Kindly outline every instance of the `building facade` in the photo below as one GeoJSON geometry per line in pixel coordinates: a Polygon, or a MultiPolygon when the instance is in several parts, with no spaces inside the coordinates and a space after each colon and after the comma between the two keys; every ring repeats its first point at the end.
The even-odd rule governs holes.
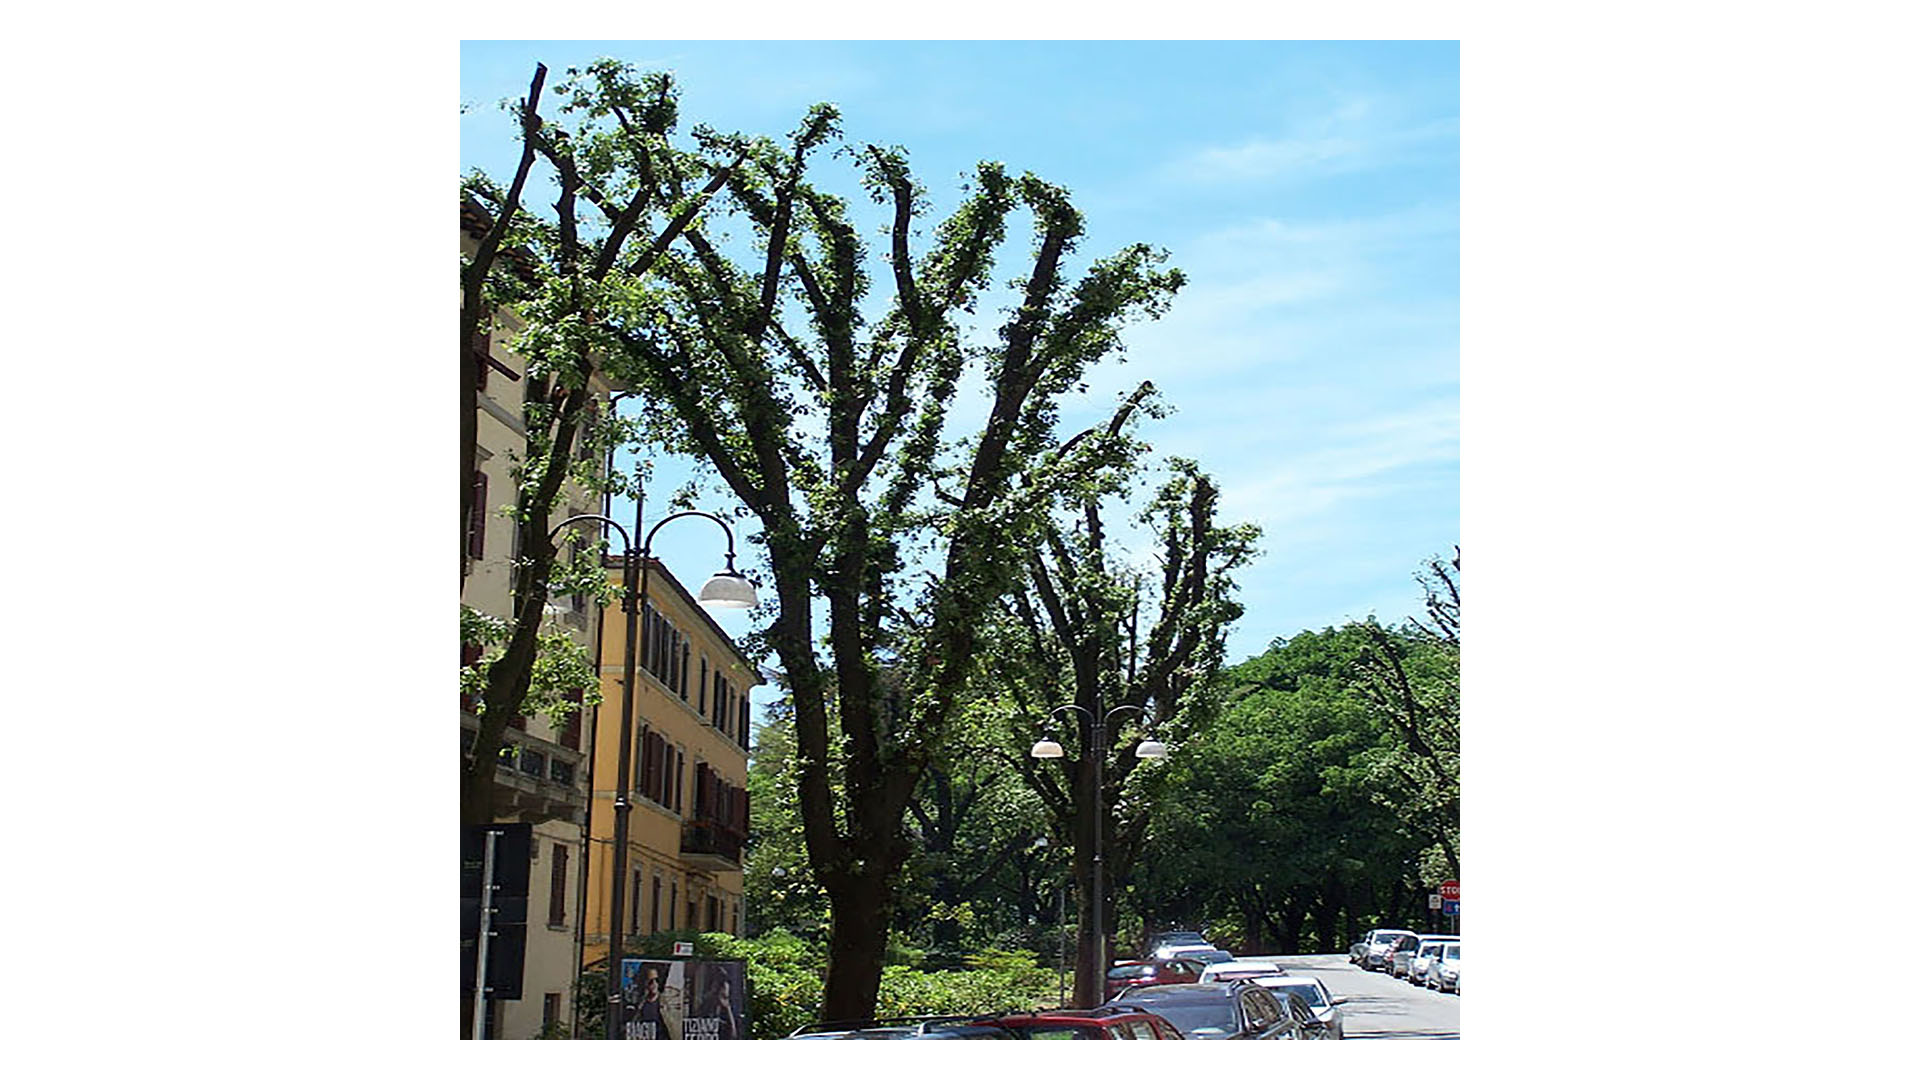
{"type": "MultiPolygon", "coordinates": [[[[751,688],[762,683],[757,668],[666,568],[655,560],[648,569],[647,602],[643,609],[630,748],[631,789],[623,935],[628,943],[657,931],[739,933],[743,925],[742,866],[749,810],[746,790],[751,688]]],[[[601,642],[602,695],[600,734],[594,746],[596,783],[585,955],[590,964],[607,954],[614,824],[612,798],[617,763],[624,652],[624,614],[610,608],[601,642]]]]}
{"type": "MultiPolygon", "coordinates": [[[[489,1039],[524,1039],[571,1028],[583,926],[583,895],[593,709],[576,709],[562,716],[515,717],[505,734],[506,748],[494,774],[497,821],[530,823],[532,835],[524,972],[520,999],[490,1002],[486,1029],[489,1039]]],[[[515,523],[502,513],[518,499],[513,467],[525,453],[527,432],[524,422],[526,364],[509,347],[522,325],[511,311],[495,312],[493,329],[470,344],[480,362],[472,513],[467,522],[461,604],[503,619],[512,618],[511,575],[519,538],[515,523]]],[[[597,607],[583,598],[562,596],[549,599],[544,631],[562,630],[594,654],[601,620],[597,607]]],[[[599,509],[595,496],[571,484],[561,490],[551,522],[599,509]]],[[[483,212],[469,202],[462,211],[462,250],[471,255],[487,223],[483,212]]],[[[474,697],[461,693],[462,752],[469,754],[479,726],[474,697]]],[[[596,533],[583,530],[562,545],[593,543],[596,533]]],[[[462,667],[479,659],[479,648],[463,644],[462,667]]],[[[594,385],[601,408],[612,388],[602,380],[594,385]]]]}

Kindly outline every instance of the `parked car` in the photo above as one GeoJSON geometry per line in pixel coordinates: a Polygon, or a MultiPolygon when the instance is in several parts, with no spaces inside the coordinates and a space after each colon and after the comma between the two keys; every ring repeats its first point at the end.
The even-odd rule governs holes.
{"type": "Polygon", "coordinates": [[[1461,943],[1457,940],[1443,944],[1440,954],[1430,965],[1425,976],[1424,984],[1430,988],[1444,992],[1450,990],[1457,994],[1460,966],[1460,955],[1461,943]]]}
{"type": "Polygon", "coordinates": [[[1397,978],[1405,977],[1413,957],[1419,948],[1420,938],[1416,935],[1408,935],[1398,940],[1386,955],[1383,970],[1397,978]]]}
{"type": "Polygon", "coordinates": [[[1200,932],[1188,930],[1171,930],[1152,935],[1146,942],[1145,951],[1149,957],[1157,956],[1162,948],[1177,947],[1213,947],[1212,943],[1200,932]]]}
{"type": "Polygon", "coordinates": [[[1402,938],[1414,936],[1411,931],[1396,929],[1376,929],[1370,933],[1366,939],[1368,950],[1361,960],[1360,965],[1364,970],[1375,971],[1384,970],[1385,959],[1389,950],[1402,938]]]}
{"type": "Polygon", "coordinates": [[[1174,946],[1164,948],[1160,951],[1165,953],[1164,959],[1181,959],[1199,963],[1202,968],[1209,964],[1231,961],[1235,958],[1229,951],[1207,946],[1174,946]]]}
{"type": "Polygon", "coordinates": [[[1302,1006],[1289,1005],[1293,998],[1278,999],[1272,992],[1251,982],[1218,982],[1131,988],[1122,991],[1114,1004],[1134,1005],[1165,1018],[1187,1039],[1303,1039],[1316,1037],[1311,1026],[1312,1014],[1302,1006]]]}
{"type": "Polygon", "coordinates": [[[1281,975],[1286,973],[1279,964],[1268,961],[1253,961],[1232,960],[1206,964],[1197,981],[1202,982],[1228,981],[1251,978],[1262,975],[1281,975]]]}
{"type": "Polygon", "coordinates": [[[1009,1013],[995,1018],[991,1023],[1006,1028],[1018,1037],[1034,1040],[1181,1039],[1183,1035],[1169,1020],[1137,1006],[1118,1004],[1087,1010],[1050,1010],[1041,1012],[1009,1013]]]}
{"type": "Polygon", "coordinates": [[[1333,996],[1318,978],[1311,976],[1270,976],[1255,977],[1255,982],[1279,995],[1287,995],[1298,999],[1311,1013],[1315,1021],[1326,1029],[1325,1038],[1344,1039],[1344,1017],[1340,1007],[1347,999],[1333,996]]]}
{"type": "Polygon", "coordinates": [[[928,1016],[845,1022],[826,1022],[802,1026],[786,1038],[793,1039],[842,1039],[855,1040],[934,1039],[1011,1039],[1019,1037],[1010,1030],[992,1025],[992,1016],[928,1016]]]}
{"type": "Polygon", "coordinates": [[[1454,935],[1425,935],[1420,938],[1420,944],[1409,963],[1407,974],[1408,981],[1424,985],[1425,976],[1432,961],[1437,958],[1445,943],[1460,940],[1454,935]]]}
{"type": "Polygon", "coordinates": [[[1106,977],[1106,997],[1110,998],[1126,987],[1198,982],[1205,965],[1193,960],[1176,958],[1168,960],[1123,960],[1109,968],[1106,977]]]}

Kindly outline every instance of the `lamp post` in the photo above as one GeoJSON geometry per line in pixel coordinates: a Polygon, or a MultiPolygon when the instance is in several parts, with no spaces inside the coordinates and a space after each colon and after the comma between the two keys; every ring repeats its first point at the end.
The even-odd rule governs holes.
{"type": "MultiPolygon", "coordinates": [[[[1094,952],[1091,978],[1096,981],[1077,994],[1088,1007],[1099,1004],[1098,998],[1103,997],[1107,963],[1104,919],[1105,885],[1104,875],[1103,792],[1107,723],[1124,712],[1143,713],[1141,706],[1120,705],[1101,716],[1073,703],[1052,709],[1048,716],[1049,727],[1059,714],[1070,710],[1081,713],[1089,720],[1091,737],[1087,745],[1085,759],[1092,765],[1092,860],[1089,904],[1092,918],[1091,925],[1094,952]]],[[[1064,757],[1064,750],[1058,742],[1049,737],[1033,744],[1031,756],[1041,759],[1064,757]]],[[[1166,757],[1164,743],[1150,739],[1140,742],[1134,756],[1144,759],[1166,757]]]]}
{"type": "MultiPolygon", "coordinates": [[[[735,538],[726,522],[713,514],[689,510],[667,516],[646,532],[641,550],[636,554],[630,533],[608,516],[597,514],[575,515],[554,526],[549,539],[568,526],[584,521],[604,522],[620,533],[623,541],[623,586],[625,590],[626,633],[614,802],[614,841],[609,912],[608,1003],[605,1039],[622,1039],[620,977],[624,956],[623,923],[630,802],[631,749],[634,693],[637,677],[637,655],[641,643],[639,616],[646,603],[653,536],[668,522],[685,517],[704,517],[720,525],[727,538],[726,567],[704,584],[697,598],[703,606],[740,610],[757,606],[757,595],[751,583],[735,569],[735,538]]],[[[635,502],[636,532],[640,526],[640,501],[635,502]]]]}

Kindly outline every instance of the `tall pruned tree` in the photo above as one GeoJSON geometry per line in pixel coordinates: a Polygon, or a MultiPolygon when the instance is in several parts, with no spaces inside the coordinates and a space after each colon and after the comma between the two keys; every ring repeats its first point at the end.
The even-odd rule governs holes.
{"type": "MultiPolygon", "coordinates": [[[[558,498],[569,480],[592,490],[621,488],[602,463],[628,430],[611,411],[596,408],[595,376],[604,372],[603,359],[621,343],[609,320],[624,296],[645,283],[655,264],[745,157],[740,139],[699,132],[695,152],[678,151],[669,142],[678,120],[677,89],[668,75],[635,75],[618,63],[603,61],[584,70],[571,68],[555,91],[563,113],[580,113],[588,122],[573,132],[540,116],[539,103],[547,69],[538,64],[527,98],[517,104],[523,151],[514,177],[505,191],[482,173],[467,177],[461,188],[492,220],[462,272],[462,477],[471,475],[476,352],[471,343],[500,307],[510,303],[523,328],[513,347],[527,362],[523,424],[527,438],[516,467],[517,492],[512,513],[518,535],[512,577],[512,616],[503,626],[463,619],[466,640],[497,650],[463,674],[463,681],[479,686],[479,733],[461,776],[461,818],[470,825],[494,819],[493,773],[505,726],[526,711],[543,665],[541,625],[547,598],[553,590],[603,592],[598,545],[576,546],[572,564],[560,566],[560,543],[548,536],[558,498]],[[526,212],[519,204],[537,158],[548,164],[557,190],[552,220],[526,212]],[[663,167],[704,181],[669,201],[658,186],[635,180],[663,167]],[[509,264],[497,257],[505,249],[515,253],[509,264]]],[[[590,662],[564,665],[592,692],[599,686],[590,662]]],[[[547,635],[547,649],[564,645],[563,638],[547,635]]]]}
{"type": "MultiPolygon", "coordinates": [[[[783,666],[794,715],[796,779],[812,876],[831,897],[830,959],[822,1011],[828,1020],[865,1017],[875,1004],[900,870],[911,849],[902,821],[925,768],[945,737],[974,659],[981,626],[1020,571],[1019,554],[1059,479],[1085,463],[1051,454],[1057,403],[1089,366],[1120,348],[1120,326],[1132,317],[1159,315],[1183,279],[1150,247],[1135,244],[1074,274],[1068,269],[1084,226],[1064,189],[989,161],[979,166],[963,201],[916,246],[929,204],[901,149],[844,142],[836,110],[813,108],[784,143],[756,139],[716,200],[660,255],[654,280],[620,279],[606,297],[610,368],[647,391],[653,438],[707,465],[756,522],[777,609],[763,637],[783,666]],[[991,343],[969,338],[966,321],[990,277],[1015,211],[1032,215],[1035,247],[1014,308],[991,343]],[[868,274],[868,253],[848,200],[809,180],[816,160],[834,148],[861,169],[861,186],[890,220],[881,273],[868,274]],[[956,394],[968,374],[984,385],[986,419],[975,429],[952,423],[956,394]],[[759,254],[748,258],[727,228],[757,239],[759,254]]],[[[670,206],[690,203],[705,172],[678,156],[621,152],[630,127],[601,126],[611,141],[607,160],[628,186],[670,206]]],[[[600,73],[605,95],[620,85],[612,72],[600,73]]]]}
{"type": "Polygon", "coordinates": [[[1206,686],[1223,661],[1226,631],[1243,610],[1232,597],[1232,574],[1254,556],[1258,527],[1217,523],[1218,488],[1193,460],[1171,459],[1169,477],[1139,514],[1160,571],[1151,576],[1115,560],[1104,505],[1125,490],[1112,477],[1129,473],[1135,452],[1122,435],[1131,410],[1150,399],[1151,384],[1141,387],[1105,429],[1084,431],[1066,446],[1085,440],[1109,456],[1110,473],[1062,493],[1057,512],[1039,522],[1040,542],[1024,553],[1022,587],[1004,601],[1001,646],[993,651],[989,667],[1017,708],[1005,754],[1048,810],[1057,836],[1071,840],[1082,935],[1075,981],[1076,1003],[1089,1008],[1103,1000],[1105,982],[1093,941],[1092,904],[1105,903],[1099,925],[1114,927],[1114,896],[1140,853],[1154,789],[1134,752],[1151,728],[1151,735],[1178,746],[1212,716],[1206,686]],[[1067,750],[1063,777],[1051,763],[1032,760],[1026,750],[1043,733],[1053,734],[1067,750]],[[1093,723],[1124,704],[1142,712],[1122,712],[1108,728],[1101,768],[1092,757],[1093,723]],[[1092,885],[1095,823],[1104,839],[1107,895],[1096,898],[1092,885]],[[1052,731],[1048,713],[1064,703],[1079,706],[1061,731],[1052,731]],[[1101,815],[1096,823],[1094,789],[1101,784],[1101,815]]]}

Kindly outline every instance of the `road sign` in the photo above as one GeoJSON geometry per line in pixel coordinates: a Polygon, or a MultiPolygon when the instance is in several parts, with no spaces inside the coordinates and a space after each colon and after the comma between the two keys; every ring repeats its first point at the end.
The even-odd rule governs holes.
{"type": "Polygon", "coordinates": [[[1443,903],[1442,898],[1439,894],[1429,894],[1429,910],[1437,910],[1441,909],[1443,903]]]}
{"type": "Polygon", "coordinates": [[[679,957],[692,956],[694,952],[694,943],[691,942],[679,941],[674,943],[673,950],[673,954],[679,957]]]}
{"type": "Polygon", "coordinates": [[[1460,902],[1456,899],[1443,901],[1442,911],[1443,915],[1456,916],[1460,914],[1460,902]]]}
{"type": "Polygon", "coordinates": [[[1460,897],[1460,884],[1456,879],[1441,883],[1440,888],[1440,894],[1443,900],[1459,901],[1460,897]]]}

